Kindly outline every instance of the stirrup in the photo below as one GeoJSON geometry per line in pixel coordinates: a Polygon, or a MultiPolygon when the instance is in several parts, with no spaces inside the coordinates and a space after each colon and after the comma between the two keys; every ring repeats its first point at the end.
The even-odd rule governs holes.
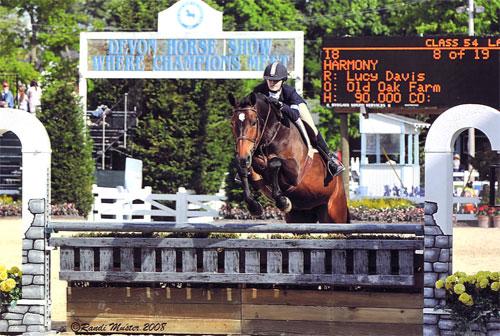
{"type": "Polygon", "coordinates": [[[330,174],[334,177],[341,174],[345,169],[345,168],[342,164],[338,164],[331,159],[330,159],[328,163],[328,170],[330,174]]]}

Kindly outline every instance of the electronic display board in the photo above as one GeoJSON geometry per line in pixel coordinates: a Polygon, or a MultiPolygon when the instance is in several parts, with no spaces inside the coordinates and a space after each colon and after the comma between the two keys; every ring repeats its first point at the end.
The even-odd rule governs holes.
{"type": "Polygon", "coordinates": [[[393,107],[449,107],[461,104],[482,104],[496,108],[500,107],[500,65],[499,61],[500,37],[495,37],[441,36],[439,37],[395,37],[325,38],[322,50],[322,87],[321,104],[331,107],[358,107],[363,105],[376,108],[393,107]]]}

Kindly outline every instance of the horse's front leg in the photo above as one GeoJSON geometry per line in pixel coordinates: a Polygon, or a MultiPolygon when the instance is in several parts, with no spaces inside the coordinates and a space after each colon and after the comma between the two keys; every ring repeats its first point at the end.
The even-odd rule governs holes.
{"type": "Polygon", "coordinates": [[[282,166],[282,161],[278,158],[274,158],[269,161],[269,167],[272,171],[272,196],[275,201],[277,207],[281,210],[287,213],[292,210],[292,204],[288,197],[283,195],[279,185],[279,173],[282,166]]]}
{"type": "Polygon", "coordinates": [[[244,199],[247,204],[248,209],[253,216],[261,216],[263,213],[263,208],[253,197],[250,190],[248,178],[248,168],[245,166],[238,165],[238,173],[242,182],[244,199]]]}

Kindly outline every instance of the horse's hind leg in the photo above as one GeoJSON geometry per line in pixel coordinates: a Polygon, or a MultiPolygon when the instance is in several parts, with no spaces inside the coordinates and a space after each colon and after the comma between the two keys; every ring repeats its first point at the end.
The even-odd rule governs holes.
{"type": "Polygon", "coordinates": [[[336,198],[331,198],[329,202],[328,201],[328,206],[322,205],[321,213],[320,222],[325,223],[350,223],[350,218],[348,208],[345,199],[343,201],[336,198]]]}
{"type": "Polygon", "coordinates": [[[273,172],[272,196],[275,201],[278,208],[286,213],[287,213],[292,209],[292,205],[290,201],[287,197],[283,196],[282,192],[279,186],[279,173],[282,166],[281,158],[274,158],[269,161],[269,166],[273,172]]]}

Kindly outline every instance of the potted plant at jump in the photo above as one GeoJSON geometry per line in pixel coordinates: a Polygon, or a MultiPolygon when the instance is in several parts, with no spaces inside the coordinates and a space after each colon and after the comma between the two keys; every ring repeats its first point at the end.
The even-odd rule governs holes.
{"type": "Polygon", "coordinates": [[[478,227],[485,228],[489,228],[490,216],[489,218],[488,211],[488,206],[484,205],[480,205],[478,209],[477,214],[478,227]]]}
{"type": "MultiPolygon", "coordinates": [[[[6,311],[8,306],[15,307],[18,301],[21,297],[21,289],[22,273],[18,267],[14,267],[7,269],[4,265],[0,265],[0,314],[6,311]]],[[[2,319],[0,316],[0,320],[2,319]]]]}
{"type": "Polygon", "coordinates": [[[495,210],[493,218],[493,226],[496,228],[500,228],[500,207],[495,207],[495,210]]]}
{"type": "Polygon", "coordinates": [[[439,307],[449,312],[450,317],[454,324],[453,328],[457,335],[489,335],[490,327],[488,322],[497,323],[500,316],[499,303],[499,293],[500,287],[499,276],[499,272],[480,271],[472,275],[468,275],[463,272],[457,272],[436,282],[436,288],[440,289],[443,288],[446,292],[446,303],[439,307]]]}

